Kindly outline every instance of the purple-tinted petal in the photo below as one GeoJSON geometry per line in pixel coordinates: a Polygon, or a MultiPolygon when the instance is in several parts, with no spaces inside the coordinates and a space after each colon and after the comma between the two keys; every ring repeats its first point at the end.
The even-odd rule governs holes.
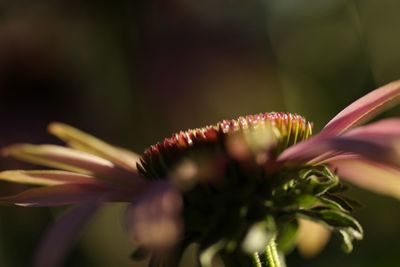
{"type": "Polygon", "coordinates": [[[333,137],[329,138],[319,138],[303,142],[297,145],[291,147],[282,152],[277,161],[288,164],[299,164],[311,162],[315,162],[315,159],[318,158],[322,161],[331,156],[336,156],[342,153],[348,154],[349,153],[359,155],[369,159],[387,164],[400,166],[400,161],[398,157],[398,154],[394,148],[390,146],[373,142],[366,140],[347,137],[333,137]]]}
{"type": "Polygon", "coordinates": [[[357,155],[372,161],[381,163],[386,164],[392,166],[400,166],[400,160],[399,155],[395,147],[388,143],[375,142],[375,140],[370,140],[355,138],[346,138],[336,137],[338,138],[333,138],[327,141],[328,145],[336,152],[340,152],[332,154],[335,156],[342,154],[346,155],[351,154],[357,155]]]}
{"type": "Polygon", "coordinates": [[[153,188],[145,195],[129,208],[127,212],[127,225],[128,231],[134,241],[145,247],[154,251],[160,251],[170,249],[178,240],[182,232],[182,223],[180,214],[182,206],[182,201],[180,193],[170,184],[164,182],[162,183],[153,184],[153,188]]]}
{"type": "Polygon", "coordinates": [[[388,107],[400,98],[400,82],[396,81],[379,88],[373,91],[354,102],[334,117],[318,135],[321,136],[331,136],[340,134],[352,127],[370,118],[379,112],[388,107]]]}
{"type": "Polygon", "coordinates": [[[391,119],[386,119],[373,123],[353,129],[345,133],[344,136],[361,138],[366,139],[379,139],[396,138],[400,139],[400,118],[389,118],[391,119]]]}
{"type": "MultiPolygon", "coordinates": [[[[397,167],[396,163],[399,163],[400,155],[400,119],[394,118],[382,120],[365,126],[354,128],[342,135],[346,138],[361,140],[359,141],[375,144],[382,147],[386,147],[387,152],[386,155],[391,155],[392,159],[393,159],[392,163],[397,167]]],[[[378,160],[377,162],[385,163],[385,160],[381,161],[378,160]]],[[[328,157],[326,161],[331,161],[328,157]]],[[[370,157],[370,159],[374,159],[370,157]]]]}
{"type": "Polygon", "coordinates": [[[22,206],[56,206],[74,204],[86,202],[113,190],[109,187],[101,184],[63,184],[59,185],[34,188],[26,190],[18,194],[12,196],[0,197],[0,203],[10,203],[22,206]]]}
{"type": "Polygon", "coordinates": [[[360,156],[356,155],[358,154],[342,152],[339,152],[335,153],[328,153],[315,158],[308,163],[315,164],[323,164],[327,163],[331,161],[341,160],[345,160],[349,159],[351,160],[355,158],[359,158],[360,156]]]}
{"type": "MultiPolygon", "coordinates": [[[[360,144],[367,143],[383,148],[387,152],[379,153],[375,150],[372,150],[368,158],[375,161],[392,165],[399,166],[400,152],[400,119],[394,118],[379,121],[368,125],[355,128],[343,134],[339,139],[344,138],[352,140],[359,140],[360,144]],[[374,153],[378,153],[376,157],[372,157],[374,153]]],[[[352,158],[354,154],[365,155],[365,153],[346,153],[340,152],[338,153],[326,153],[312,160],[311,163],[321,163],[339,159],[346,159],[346,157],[352,158]]]]}
{"type": "Polygon", "coordinates": [[[46,234],[37,252],[34,262],[34,267],[56,267],[61,266],[66,255],[72,246],[80,230],[92,216],[101,206],[102,202],[99,200],[93,200],[85,203],[62,215],[53,226],[46,234]]]}
{"type": "Polygon", "coordinates": [[[66,142],[70,147],[99,156],[110,161],[119,166],[133,172],[137,173],[137,169],[136,164],[139,159],[139,155],[127,150],[113,146],[91,135],[81,131],[71,126],[61,123],[51,123],[48,128],[49,132],[60,138],[62,140],[66,142]]]}
{"type": "Polygon", "coordinates": [[[64,171],[50,170],[38,170],[32,171],[18,170],[0,171],[0,180],[17,183],[39,185],[54,185],[68,183],[85,183],[94,184],[99,182],[92,176],[71,172],[64,171]]]}
{"type": "Polygon", "coordinates": [[[394,197],[400,199],[400,169],[393,168],[379,163],[369,161],[361,158],[353,157],[353,159],[348,158],[344,159],[333,160],[329,162],[329,165],[337,170],[339,176],[362,188],[378,193],[394,197]]]}
{"type": "Polygon", "coordinates": [[[286,149],[278,156],[277,161],[284,163],[305,163],[317,157],[326,153],[333,153],[332,149],[326,145],[326,139],[320,138],[315,138],[315,137],[299,143],[295,145],[291,146],[286,149]]]}

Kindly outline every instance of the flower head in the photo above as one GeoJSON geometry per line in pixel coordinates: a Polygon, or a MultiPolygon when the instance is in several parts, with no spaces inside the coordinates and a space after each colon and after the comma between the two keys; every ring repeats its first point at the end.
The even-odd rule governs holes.
{"type": "Polygon", "coordinates": [[[261,150],[274,149],[276,154],[286,148],[308,138],[312,132],[312,124],[302,117],[296,114],[285,113],[281,112],[271,112],[262,114],[250,115],[233,120],[226,120],[219,122],[215,125],[180,132],[176,134],[160,143],[153,145],[145,151],[138,165],[141,173],[148,177],[155,178],[166,177],[177,164],[181,163],[182,159],[187,159],[191,157],[198,157],[205,153],[214,157],[218,155],[222,157],[243,157],[245,153],[251,151],[237,151],[238,148],[257,150],[261,150]]]}
{"type": "Polygon", "coordinates": [[[152,266],[167,263],[174,267],[179,257],[171,257],[169,251],[174,250],[178,256],[191,243],[195,242],[199,244],[201,266],[210,266],[214,255],[237,257],[242,267],[250,263],[248,255],[259,252],[273,239],[277,239],[279,250],[288,251],[297,242],[294,235],[303,219],[320,222],[326,228],[342,236],[346,250],[351,251],[353,239],[361,239],[363,235],[362,227],[351,215],[352,207],[343,194],[345,188],[338,176],[374,192],[400,197],[399,162],[400,120],[396,118],[383,120],[364,126],[355,127],[395,101],[400,97],[400,82],[395,82],[374,91],[353,103],[332,119],[320,133],[312,137],[312,124],[302,117],[296,114],[274,112],[247,116],[220,122],[214,125],[178,133],[151,147],[140,156],[124,149],[115,147],[65,124],[54,123],[49,126],[49,131],[67,143],[68,147],[45,145],[18,144],[3,149],[1,154],[55,169],[38,171],[11,170],[0,172],[0,178],[11,182],[40,185],[15,195],[0,198],[0,202],[26,206],[43,206],[76,205],[75,209],[63,215],[47,235],[39,250],[36,260],[36,266],[58,266],[73,240],[74,234],[104,202],[129,202],[126,217],[127,231],[139,248],[152,253],[152,266]]]}

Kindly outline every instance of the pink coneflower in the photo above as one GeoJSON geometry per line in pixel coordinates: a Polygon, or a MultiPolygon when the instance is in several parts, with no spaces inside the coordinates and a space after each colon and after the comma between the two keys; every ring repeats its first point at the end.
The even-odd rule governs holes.
{"type": "Polygon", "coordinates": [[[129,235],[141,251],[149,252],[151,266],[177,266],[183,250],[191,243],[197,243],[199,248],[199,260],[202,266],[210,266],[215,255],[220,256],[226,266],[263,266],[263,262],[279,267],[284,263],[280,253],[289,250],[297,242],[295,238],[299,220],[311,220],[322,224],[330,230],[342,236],[346,250],[351,251],[353,239],[361,239],[363,235],[362,227],[351,215],[352,207],[343,194],[345,188],[337,177],[340,177],[369,190],[399,198],[400,194],[400,137],[400,119],[395,118],[382,120],[365,126],[357,126],[399,99],[400,91],[400,82],[394,82],[369,93],[346,108],[330,121],[320,133],[312,136],[312,124],[298,114],[274,112],[247,116],[220,122],[214,125],[178,133],[147,149],[142,156],[108,144],[65,124],[54,123],[49,126],[49,131],[67,143],[68,146],[18,144],[2,149],[3,155],[56,169],[36,171],[11,170],[0,172],[0,178],[7,181],[42,186],[28,189],[16,195],[0,198],[2,202],[25,206],[52,206],[75,205],[74,209],[65,213],[49,231],[39,249],[35,262],[36,266],[46,267],[59,266],[72,243],[78,230],[104,202],[124,202],[129,203],[125,219],[129,235]]]}

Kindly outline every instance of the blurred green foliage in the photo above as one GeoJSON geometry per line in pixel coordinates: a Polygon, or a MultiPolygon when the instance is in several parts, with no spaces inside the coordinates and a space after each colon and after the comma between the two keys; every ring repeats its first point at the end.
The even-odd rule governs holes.
{"type": "MultiPolygon", "coordinates": [[[[83,1],[23,1],[2,0],[0,4],[0,117],[1,121],[0,146],[16,142],[55,142],[43,132],[47,123],[55,120],[70,123],[116,144],[141,152],[146,147],[178,130],[210,124],[222,119],[252,113],[272,111],[287,111],[300,113],[315,123],[316,130],[320,129],[331,117],[352,101],[379,85],[400,78],[400,44],[400,2],[395,0],[287,0],[217,1],[213,0],[83,1]]],[[[374,195],[354,189],[352,195],[366,206],[355,213],[364,226],[366,234],[364,241],[356,243],[353,254],[345,255],[339,249],[339,241],[334,239],[323,253],[313,260],[304,260],[295,252],[288,257],[288,266],[388,266],[398,266],[399,254],[398,240],[400,236],[400,206],[398,201],[374,195]]],[[[128,257],[131,249],[120,220],[115,219],[123,215],[123,206],[109,207],[103,210],[84,231],[83,239],[74,250],[65,266],[133,266],[128,257]]],[[[35,248],[47,226],[53,221],[55,210],[6,207],[0,208],[0,266],[28,266],[35,248]]],[[[14,185],[1,183],[0,193],[4,195],[19,189],[14,185]]],[[[22,168],[16,162],[0,161],[1,169],[22,168]]],[[[398,115],[400,108],[394,108],[388,115],[398,115]]]]}

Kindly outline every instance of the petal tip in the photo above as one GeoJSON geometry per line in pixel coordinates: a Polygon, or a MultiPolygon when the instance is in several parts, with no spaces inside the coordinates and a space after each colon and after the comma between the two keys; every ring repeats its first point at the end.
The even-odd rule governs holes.
{"type": "Polygon", "coordinates": [[[66,126],[66,125],[60,122],[58,122],[54,121],[56,122],[51,122],[47,127],[47,131],[52,134],[58,133],[63,130],[61,129],[66,126]]]}
{"type": "Polygon", "coordinates": [[[8,157],[13,155],[18,149],[19,151],[19,148],[23,145],[21,144],[12,144],[14,145],[10,145],[5,147],[0,150],[0,155],[3,157],[8,157]]]}

